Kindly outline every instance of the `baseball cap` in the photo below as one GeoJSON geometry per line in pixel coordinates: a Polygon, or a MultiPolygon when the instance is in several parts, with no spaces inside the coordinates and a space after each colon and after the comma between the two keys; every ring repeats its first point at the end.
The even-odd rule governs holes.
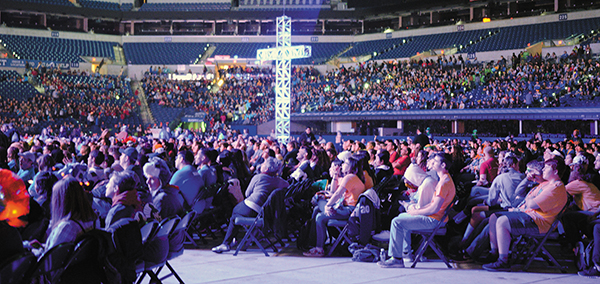
{"type": "Polygon", "coordinates": [[[118,150],[124,155],[128,156],[132,161],[136,161],[138,157],[138,153],[136,149],[132,147],[128,147],[126,149],[122,149],[118,150]]]}

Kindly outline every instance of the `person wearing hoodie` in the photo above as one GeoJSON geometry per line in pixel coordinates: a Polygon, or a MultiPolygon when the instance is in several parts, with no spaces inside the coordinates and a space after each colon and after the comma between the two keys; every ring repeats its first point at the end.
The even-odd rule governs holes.
{"type": "Polygon", "coordinates": [[[108,228],[114,223],[123,218],[133,218],[136,212],[142,211],[141,202],[137,194],[136,185],[137,185],[135,173],[131,171],[124,171],[122,172],[115,172],[111,177],[106,187],[106,197],[112,199],[112,206],[107,215],[105,222],[105,227],[108,228]]]}
{"type": "Polygon", "coordinates": [[[153,157],[144,165],[143,170],[144,174],[147,179],[147,184],[153,199],[153,204],[158,211],[161,218],[164,219],[176,215],[182,214],[184,210],[183,205],[179,198],[179,191],[178,187],[169,184],[171,177],[171,173],[165,161],[157,157],[153,157]]]}

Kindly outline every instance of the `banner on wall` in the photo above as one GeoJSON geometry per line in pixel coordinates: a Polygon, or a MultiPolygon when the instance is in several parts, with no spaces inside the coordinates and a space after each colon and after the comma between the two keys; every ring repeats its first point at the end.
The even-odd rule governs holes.
{"type": "Polygon", "coordinates": [[[49,68],[59,68],[65,70],[72,68],[79,68],[79,62],[62,62],[42,61],[32,60],[10,59],[0,59],[0,67],[25,68],[28,61],[30,66],[36,68],[40,62],[42,66],[49,68]]]}

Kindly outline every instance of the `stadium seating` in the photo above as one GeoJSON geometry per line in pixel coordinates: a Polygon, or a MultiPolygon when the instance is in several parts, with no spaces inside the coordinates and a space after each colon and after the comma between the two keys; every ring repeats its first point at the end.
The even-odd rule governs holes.
{"type": "Polygon", "coordinates": [[[9,35],[0,34],[0,38],[8,50],[16,53],[20,59],[49,61],[64,62],[86,62],[80,57],[85,56],[91,57],[110,58],[114,60],[115,56],[113,46],[119,45],[116,42],[92,41],[56,38],[51,38],[27,36],[9,35]]]}
{"type": "Polygon", "coordinates": [[[16,0],[18,1],[25,2],[29,2],[39,4],[59,5],[68,6],[75,6],[68,0],[16,0]]]}
{"type": "Polygon", "coordinates": [[[87,0],[79,0],[76,2],[82,6],[82,7],[98,9],[109,10],[119,11],[120,7],[118,3],[114,2],[101,1],[87,0]]]}
{"type": "Polygon", "coordinates": [[[197,43],[125,43],[123,45],[126,58],[128,63],[133,64],[192,64],[201,57],[205,50],[207,44],[197,43]]]}
{"type": "Polygon", "coordinates": [[[190,11],[226,11],[230,10],[230,4],[226,3],[145,3],[140,9],[139,11],[183,11],[181,12],[190,11]]]}

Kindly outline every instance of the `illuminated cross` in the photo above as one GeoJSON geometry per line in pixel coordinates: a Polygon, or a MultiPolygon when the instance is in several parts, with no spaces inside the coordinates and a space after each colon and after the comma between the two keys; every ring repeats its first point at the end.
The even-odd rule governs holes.
{"type": "Polygon", "coordinates": [[[277,17],[277,48],[261,49],[257,50],[257,59],[263,61],[276,60],[276,85],[275,89],[276,97],[275,118],[277,139],[281,143],[288,143],[290,136],[290,125],[291,83],[291,59],[306,58],[311,56],[311,46],[291,46],[291,18],[286,16],[277,17]]]}

